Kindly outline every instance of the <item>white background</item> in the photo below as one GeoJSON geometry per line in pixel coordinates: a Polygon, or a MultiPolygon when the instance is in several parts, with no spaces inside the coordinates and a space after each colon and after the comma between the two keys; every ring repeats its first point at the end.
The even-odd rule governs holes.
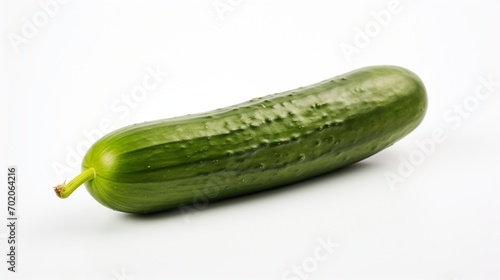
{"type": "Polygon", "coordinates": [[[399,1],[388,11],[391,1],[213,1],[71,1],[39,0],[35,1],[1,1],[0,12],[1,173],[0,216],[6,225],[7,165],[18,166],[18,273],[7,272],[7,226],[0,226],[0,279],[344,279],[405,279],[474,280],[500,279],[500,180],[498,167],[500,107],[500,1],[399,1]],[[129,124],[215,109],[257,97],[303,86],[361,67],[378,64],[395,64],[417,72],[428,88],[429,108],[422,125],[397,144],[350,168],[284,188],[210,205],[187,215],[177,211],[145,217],[113,212],[94,201],[83,186],[65,200],[57,199],[51,187],[79,173],[74,153],[87,147],[88,138],[129,124]],[[137,92],[151,71],[161,72],[155,87],[139,97],[137,92]],[[356,48],[355,53],[345,54],[340,46],[356,48]],[[401,181],[391,183],[386,176],[400,176],[401,181]],[[331,242],[328,251],[320,244],[331,242]],[[441,132],[438,142],[431,135],[441,132]],[[481,81],[490,81],[489,90],[481,81]]]}

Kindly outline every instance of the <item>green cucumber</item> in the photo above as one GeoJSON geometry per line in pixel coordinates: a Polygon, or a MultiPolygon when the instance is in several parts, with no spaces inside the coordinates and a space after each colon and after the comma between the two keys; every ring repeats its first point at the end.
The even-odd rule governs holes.
{"type": "Polygon", "coordinates": [[[54,188],[59,197],[66,198],[79,186],[85,183],[88,192],[101,204],[115,210],[133,213],[149,213],[167,210],[193,204],[202,197],[209,202],[261,191],[310,178],[362,160],[391,145],[416,128],[423,118],[427,107],[427,98],[424,85],[415,74],[403,68],[392,66],[373,66],[360,69],[308,86],[251,100],[237,105],[208,112],[132,125],[112,132],[98,140],[88,151],[83,160],[82,173],[67,184],[60,185],[54,188]]]}

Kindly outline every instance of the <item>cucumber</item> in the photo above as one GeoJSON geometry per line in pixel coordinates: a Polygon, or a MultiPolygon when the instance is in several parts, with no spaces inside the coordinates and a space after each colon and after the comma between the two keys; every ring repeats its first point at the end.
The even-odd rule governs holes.
{"type": "Polygon", "coordinates": [[[423,118],[427,107],[426,90],[421,80],[412,72],[396,66],[373,66],[363,68],[308,86],[251,100],[240,104],[208,112],[131,125],[112,132],[98,140],[88,151],[84,158],[81,173],[68,183],[53,188],[59,197],[66,198],[79,186],[85,183],[88,192],[101,204],[115,210],[132,213],[151,213],[191,205],[201,198],[210,201],[214,201],[261,191],[310,178],[362,160],[386,148],[416,128],[423,118]]]}

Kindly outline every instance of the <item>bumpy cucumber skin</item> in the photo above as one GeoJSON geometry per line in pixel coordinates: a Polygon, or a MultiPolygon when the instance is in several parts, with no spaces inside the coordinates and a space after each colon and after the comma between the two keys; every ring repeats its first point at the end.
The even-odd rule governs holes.
{"type": "Polygon", "coordinates": [[[260,191],[306,179],[364,159],[391,145],[414,129],[423,119],[427,106],[427,98],[424,85],[416,75],[405,69],[393,66],[371,66],[305,87],[259,98],[237,105],[205,113],[131,125],[108,134],[94,144],[85,156],[82,169],[95,168],[96,178],[86,183],[86,188],[97,201],[114,210],[133,213],[148,213],[162,211],[191,204],[228,198],[260,191]]]}

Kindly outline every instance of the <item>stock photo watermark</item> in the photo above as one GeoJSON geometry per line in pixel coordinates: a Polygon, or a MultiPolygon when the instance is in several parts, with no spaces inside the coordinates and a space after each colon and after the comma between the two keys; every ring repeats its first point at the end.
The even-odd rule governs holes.
{"type": "Polygon", "coordinates": [[[484,102],[497,92],[500,87],[500,80],[494,80],[490,74],[489,76],[485,77],[482,76],[478,77],[478,84],[473,93],[468,95],[460,102],[454,104],[443,113],[443,120],[449,126],[438,127],[434,128],[428,137],[415,140],[415,144],[416,148],[410,152],[407,156],[399,158],[399,163],[396,171],[388,171],[384,173],[384,177],[387,184],[392,192],[396,191],[396,186],[405,182],[418,168],[424,164],[426,160],[434,154],[440,144],[445,143],[448,138],[448,130],[456,130],[463,126],[464,121],[470,117],[480,106],[484,102]]]}
{"type": "Polygon", "coordinates": [[[351,42],[352,43],[344,42],[339,43],[339,47],[343,54],[347,62],[351,61],[353,55],[360,54],[362,50],[368,46],[374,38],[380,34],[384,28],[388,27],[393,19],[393,17],[401,12],[403,8],[401,4],[398,0],[392,0],[387,3],[387,7],[384,9],[376,11],[371,11],[370,15],[372,19],[366,22],[363,27],[354,27],[354,35],[351,42]]]}
{"type": "Polygon", "coordinates": [[[72,0],[45,0],[38,2],[39,8],[31,17],[21,17],[22,24],[21,29],[17,32],[9,32],[7,36],[10,43],[15,52],[15,53],[19,53],[21,46],[28,44],[30,40],[34,38],[42,28],[46,27],[50,20],[57,16],[61,9],[61,7],[72,0]]]}
{"type": "Polygon", "coordinates": [[[62,181],[68,175],[76,169],[80,167],[81,162],[86,152],[91,146],[97,140],[114,129],[113,124],[119,119],[123,119],[129,116],[130,112],[136,108],[161,85],[170,74],[161,69],[160,65],[148,66],[145,70],[146,74],[142,78],[139,83],[128,92],[122,94],[110,103],[110,110],[114,116],[102,118],[98,123],[96,128],[82,130],[83,138],[73,146],[65,146],[67,153],[64,161],[53,161],[51,165],[58,179],[62,181]]]}
{"type": "Polygon", "coordinates": [[[226,19],[226,15],[231,13],[244,1],[242,0],[214,0],[212,3],[214,9],[220,21],[224,21],[226,19]]]}
{"type": "Polygon", "coordinates": [[[303,280],[308,278],[315,272],[316,272],[320,265],[328,259],[340,245],[332,240],[332,238],[329,234],[326,238],[322,237],[316,238],[317,244],[310,255],[303,258],[301,262],[293,265],[287,270],[283,273],[281,279],[284,280],[303,280]]]}
{"type": "Polygon", "coordinates": [[[15,166],[9,166],[7,169],[7,215],[6,222],[7,234],[6,238],[7,254],[6,253],[8,266],[7,270],[11,272],[17,272],[17,263],[19,258],[18,253],[18,237],[17,239],[18,231],[18,218],[17,214],[18,208],[18,182],[18,168],[15,166]]]}
{"type": "Polygon", "coordinates": [[[195,189],[193,199],[191,204],[181,204],[178,208],[182,215],[186,223],[190,223],[192,217],[199,214],[203,210],[207,208],[211,200],[212,199],[216,198],[219,193],[219,187],[217,186],[210,187],[206,186],[202,191],[196,190],[195,189]]]}
{"type": "Polygon", "coordinates": [[[132,280],[137,279],[133,275],[128,273],[124,268],[120,268],[122,269],[120,271],[113,269],[110,273],[114,276],[109,280],[132,280]]]}
{"type": "Polygon", "coordinates": [[[231,177],[228,173],[227,177],[224,173],[217,176],[208,176],[207,181],[202,190],[194,190],[194,195],[192,201],[188,204],[182,204],[178,206],[179,211],[180,211],[183,218],[186,223],[190,223],[193,217],[199,215],[202,210],[206,209],[209,205],[211,201],[215,200],[221,194],[220,190],[222,186],[228,185],[232,183],[231,177]]]}

